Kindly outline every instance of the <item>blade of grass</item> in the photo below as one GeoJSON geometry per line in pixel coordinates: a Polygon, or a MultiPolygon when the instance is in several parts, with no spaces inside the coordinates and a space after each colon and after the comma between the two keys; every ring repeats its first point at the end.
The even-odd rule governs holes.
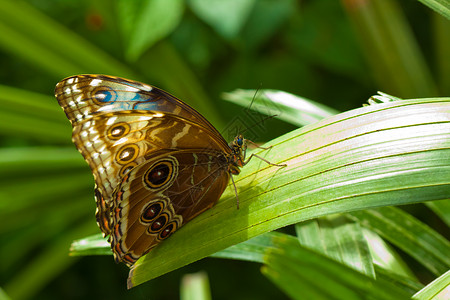
{"type": "Polygon", "coordinates": [[[443,274],[413,296],[412,299],[423,300],[434,299],[438,300],[439,299],[448,299],[450,295],[450,271],[443,274]]]}
{"type": "Polygon", "coordinates": [[[11,298],[6,294],[4,290],[0,287],[0,300],[10,300],[11,298]]]}
{"type": "Polygon", "coordinates": [[[111,247],[107,240],[107,238],[103,238],[102,234],[96,234],[91,236],[81,239],[73,241],[70,248],[70,256],[76,256],[97,255],[112,255],[111,247]]]}
{"type": "Polygon", "coordinates": [[[228,93],[223,93],[221,98],[247,108],[251,107],[251,109],[268,116],[273,116],[276,118],[295,125],[302,126],[320,121],[322,119],[339,113],[338,111],[324,105],[305,98],[296,96],[292,94],[281,91],[273,90],[262,90],[257,92],[256,90],[239,90],[241,89],[228,93]]]}
{"type": "Polygon", "coordinates": [[[360,41],[361,46],[369,63],[376,80],[383,89],[389,93],[395,94],[401,97],[420,97],[437,95],[436,86],[423,56],[404,15],[398,3],[394,1],[382,0],[363,1],[341,0],[353,24],[360,41]]]}
{"type": "Polygon", "coordinates": [[[13,54],[21,57],[58,76],[66,76],[76,74],[93,72],[94,73],[114,74],[130,78],[135,78],[136,76],[134,72],[113,58],[108,54],[46,16],[27,3],[22,1],[5,1],[2,5],[0,12],[0,46],[13,54]]]}
{"type": "Polygon", "coordinates": [[[9,216],[2,218],[5,226],[1,228],[2,234],[7,234],[8,238],[8,243],[0,248],[1,259],[0,268],[4,271],[11,272],[15,266],[21,265],[25,257],[30,257],[39,250],[41,246],[49,242],[56,236],[60,235],[62,230],[68,230],[81,219],[89,218],[93,229],[97,228],[93,217],[94,213],[94,204],[90,205],[86,198],[67,198],[67,203],[57,203],[50,207],[44,206],[31,212],[14,215],[14,218],[9,216]],[[45,214],[45,218],[41,217],[45,214]]]}
{"type": "Polygon", "coordinates": [[[82,170],[89,171],[89,167],[77,151],[75,151],[75,146],[63,148],[61,147],[26,147],[0,148],[0,178],[5,178],[23,177],[24,174],[41,176],[47,173],[53,174],[58,172],[62,172],[68,174],[82,170]]]}
{"type": "Polygon", "coordinates": [[[438,276],[447,271],[450,267],[450,259],[448,255],[450,252],[450,243],[443,237],[435,231],[412,216],[394,207],[385,207],[374,209],[349,213],[356,218],[366,227],[382,236],[387,240],[401,249],[413,257],[434,274],[438,276]]]}
{"type": "Polygon", "coordinates": [[[450,201],[447,199],[439,201],[437,201],[429,202],[425,204],[436,213],[443,221],[444,222],[450,227],[450,201]]]}
{"type": "Polygon", "coordinates": [[[24,115],[20,113],[16,113],[6,112],[2,110],[0,113],[0,133],[5,136],[16,136],[25,137],[32,140],[48,143],[68,143],[70,140],[70,124],[65,125],[60,122],[48,121],[41,117],[33,117],[24,115]]]}
{"type": "MultiPolygon", "coordinates": [[[[278,238],[283,238],[285,239],[290,238],[295,240],[295,237],[277,232],[268,232],[241,243],[232,246],[219,252],[213,254],[209,257],[232,259],[263,263],[263,255],[268,248],[275,247],[272,240],[278,238]]],[[[71,244],[70,255],[74,256],[97,255],[112,255],[110,245],[107,241],[107,238],[103,238],[101,234],[97,234],[82,239],[76,240],[71,244]]]]}
{"type": "Polygon", "coordinates": [[[432,9],[443,16],[450,20],[450,1],[448,0],[417,0],[432,9]]]}
{"type": "Polygon", "coordinates": [[[390,282],[373,279],[333,260],[310,250],[301,247],[289,241],[278,241],[279,249],[268,251],[264,259],[267,266],[263,269],[263,273],[268,276],[271,280],[288,294],[292,299],[304,299],[305,296],[303,292],[306,288],[310,293],[317,296],[313,299],[365,299],[369,298],[376,299],[409,299],[410,295],[390,282]]]}
{"type": "Polygon", "coordinates": [[[62,195],[71,195],[88,190],[93,188],[93,184],[92,175],[87,172],[84,171],[63,176],[59,174],[34,177],[30,180],[21,179],[23,181],[11,180],[3,180],[0,192],[0,216],[11,214],[17,214],[51,201],[60,200],[62,195]],[[14,199],[14,201],[9,200],[14,199]]]}
{"type": "Polygon", "coordinates": [[[257,236],[246,241],[230,247],[209,256],[211,257],[220,258],[235,259],[263,263],[263,256],[269,248],[275,248],[274,240],[279,239],[291,239],[295,241],[295,237],[288,235],[276,232],[267,232],[267,233],[257,236]]]}
{"type": "Polygon", "coordinates": [[[27,90],[10,87],[4,85],[0,85],[0,107],[2,111],[9,111],[17,113],[21,113],[24,115],[28,115],[36,117],[39,117],[44,120],[50,120],[59,122],[65,125],[68,123],[61,108],[57,104],[55,99],[53,96],[27,91],[27,90]]]}
{"type": "Polygon", "coordinates": [[[396,286],[402,289],[409,294],[413,294],[423,288],[423,284],[422,284],[416,279],[414,279],[410,276],[406,277],[390,272],[385,269],[375,266],[376,273],[377,277],[377,280],[382,280],[390,282],[396,286]]]}
{"type": "Polygon", "coordinates": [[[76,262],[77,258],[68,259],[67,254],[71,241],[77,237],[93,233],[93,229],[91,221],[83,224],[66,231],[53,241],[47,244],[43,251],[35,256],[34,259],[12,277],[5,286],[5,290],[12,299],[25,299],[37,294],[36,293],[70,265],[76,262]]]}
{"type": "MultiPolygon", "coordinates": [[[[263,263],[263,257],[267,252],[278,248],[275,241],[282,240],[291,240],[295,242],[297,239],[293,236],[276,232],[268,232],[213,254],[210,257],[263,263]]],[[[112,255],[110,246],[100,233],[80,240],[73,241],[70,255],[112,255]]],[[[376,267],[377,279],[382,279],[393,283],[407,292],[412,294],[424,287],[414,277],[407,274],[407,277],[401,276],[395,273],[391,273],[387,268],[383,269],[376,267]]],[[[308,238],[314,238],[313,235],[308,238]]],[[[314,233],[310,231],[311,235],[314,233]]]]}
{"type": "Polygon", "coordinates": [[[361,228],[358,223],[350,221],[344,217],[340,216],[322,218],[305,222],[299,223],[295,226],[298,238],[301,244],[306,247],[316,250],[316,251],[345,264],[350,267],[370,277],[375,278],[375,272],[373,267],[371,254],[361,228]],[[311,237],[315,237],[311,243],[311,237]]]}
{"type": "Polygon", "coordinates": [[[230,40],[235,39],[245,24],[255,4],[256,0],[240,0],[218,1],[190,0],[188,3],[193,12],[201,19],[208,24],[219,34],[226,39],[230,40]]]}
{"type": "Polygon", "coordinates": [[[181,300],[211,300],[211,295],[209,282],[207,274],[204,272],[199,272],[192,274],[187,274],[183,276],[181,286],[181,297],[180,295],[181,300]]]}
{"type": "MultiPolygon", "coordinates": [[[[450,63],[447,58],[448,53],[450,53],[450,37],[448,33],[450,30],[450,12],[447,18],[437,14],[432,14],[433,35],[432,33],[433,41],[435,46],[434,59],[434,65],[437,71],[437,75],[439,87],[440,91],[442,95],[450,95],[450,87],[447,82],[450,82],[450,63]]],[[[447,9],[448,13],[450,10],[447,9]]],[[[450,1],[447,0],[449,4],[450,1]]]]}
{"type": "MultiPolygon", "coordinates": [[[[391,277],[401,278],[403,280],[407,280],[418,283],[418,280],[408,266],[397,252],[386,242],[376,233],[366,228],[364,228],[363,232],[369,246],[370,251],[371,251],[374,264],[378,273],[383,272],[382,274],[392,274],[391,277]]],[[[421,288],[420,286],[416,291],[421,288]]]]}
{"type": "Polygon", "coordinates": [[[126,47],[125,52],[128,61],[132,62],[137,60],[139,56],[155,43],[170,34],[180,22],[182,14],[184,10],[184,1],[178,0],[155,0],[151,1],[146,1],[138,3],[127,1],[119,1],[116,3],[118,16],[117,20],[121,29],[122,37],[125,42],[126,47]]]}

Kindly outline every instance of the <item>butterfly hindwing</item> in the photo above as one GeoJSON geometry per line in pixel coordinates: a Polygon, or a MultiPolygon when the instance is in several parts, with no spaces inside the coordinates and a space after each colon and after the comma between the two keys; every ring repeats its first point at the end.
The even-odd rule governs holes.
{"type": "Polygon", "coordinates": [[[131,266],[138,258],[146,253],[160,242],[168,237],[180,227],[215,204],[228,184],[229,178],[227,159],[220,151],[199,149],[197,150],[185,150],[163,151],[131,170],[122,180],[113,193],[112,216],[112,222],[113,226],[110,237],[111,246],[115,256],[116,261],[122,261],[131,266]]]}

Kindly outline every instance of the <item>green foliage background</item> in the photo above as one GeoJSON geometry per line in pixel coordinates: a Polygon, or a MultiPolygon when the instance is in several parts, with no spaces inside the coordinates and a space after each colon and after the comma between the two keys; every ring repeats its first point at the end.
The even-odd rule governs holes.
{"type": "MultiPolygon", "coordinates": [[[[14,1],[4,0],[0,12],[0,218],[0,285],[11,299],[76,299],[90,297],[116,299],[174,299],[179,297],[179,285],[184,274],[206,270],[214,299],[283,299],[292,286],[277,282],[273,272],[285,269],[281,261],[270,264],[277,254],[265,259],[249,259],[258,263],[208,258],[182,268],[127,291],[126,284],[128,269],[122,265],[115,265],[110,256],[68,257],[71,241],[99,232],[94,220],[93,181],[89,169],[71,142],[71,127],[53,96],[54,85],[65,76],[86,73],[115,75],[142,81],[165,89],[197,108],[221,131],[243,108],[220,99],[221,94],[238,88],[253,89],[257,88],[282,90],[314,100],[340,111],[356,108],[378,90],[403,98],[448,96],[450,92],[450,42],[447,1],[420,1],[442,14],[437,14],[420,2],[393,0],[352,1],[236,0],[67,1],[14,1]],[[262,272],[276,284],[270,283],[260,272],[261,262],[266,263],[262,272]]],[[[440,203],[435,216],[432,205],[419,204],[406,207],[406,211],[444,235],[448,235],[448,204],[440,203]]],[[[419,263],[406,254],[404,258],[420,283],[426,284],[444,272],[445,268],[431,271],[435,265],[448,266],[448,260],[436,263],[419,263]]],[[[257,141],[268,141],[297,127],[272,118],[267,121],[264,134],[257,141]]],[[[275,235],[269,244],[291,251],[290,240],[284,244],[275,235]]],[[[350,216],[352,220],[366,220],[370,217],[356,213],[350,216]]],[[[441,250],[448,246],[448,241],[440,241],[440,234],[436,239],[441,250]]],[[[403,216],[401,212],[384,210],[384,215],[403,216]]],[[[286,228],[283,232],[294,234],[294,228],[286,228]]],[[[330,226],[323,219],[318,226],[330,226]]],[[[308,252],[299,256],[316,256],[308,252]]],[[[416,285],[410,290],[418,290],[422,286],[416,285]]],[[[297,234],[303,230],[297,225],[297,234]]]]}

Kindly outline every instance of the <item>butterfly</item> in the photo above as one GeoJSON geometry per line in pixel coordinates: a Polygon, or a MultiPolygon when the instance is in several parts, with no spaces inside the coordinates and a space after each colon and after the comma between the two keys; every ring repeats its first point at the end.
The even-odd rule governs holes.
{"type": "MultiPolygon", "coordinates": [[[[239,134],[229,145],[215,127],[193,108],[170,94],[156,87],[123,78],[103,75],[78,75],[63,79],[56,85],[55,96],[73,127],[72,140],[91,168],[95,180],[96,220],[104,236],[107,236],[116,262],[123,262],[130,267],[140,258],[182,226],[215,204],[223,193],[233,175],[239,174],[241,169],[254,155],[246,159],[247,140],[239,134]]],[[[284,166],[273,164],[259,157],[271,165],[284,166]]]]}

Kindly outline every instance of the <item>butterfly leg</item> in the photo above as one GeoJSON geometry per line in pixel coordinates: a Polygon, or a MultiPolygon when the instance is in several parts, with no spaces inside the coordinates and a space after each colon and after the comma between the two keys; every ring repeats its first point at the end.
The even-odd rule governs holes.
{"type": "MultiPolygon", "coordinates": [[[[282,167],[286,167],[288,165],[284,164],[275,164],[255,154],[252,154],[248,159],[243,162],[244,165],[248,163],[253,156],[258,158],[263,161],[272,166],[282,167]]],[[[253,141],[246,139],[245,142],[253,145],[258,148],[265,150],[271,149],[273,146],[266,147],[262,147],[253,142],[253,141]]]]}
{"type": "Polygon", "coordinates": [[[239,210],[239,201],[237,189],[233,178],[233,175],[230,173],[231,180],[234,188],[236,199],[237,210],[238,208],[239,210]]]}
{"type": "MultiPolygon", "coordinates": [[[[251,154],[249,158],[245,161],[242,163],[245,165],[250,161],[252,157],[255,157],[263,161],[272,166],[282,167],[286,167],[288,165],[286,164],[276,164],[271,162],[260,156],[255,154],[251,154]]],[[[271,147],[267,148],[268,149],[271,147]]]]}

